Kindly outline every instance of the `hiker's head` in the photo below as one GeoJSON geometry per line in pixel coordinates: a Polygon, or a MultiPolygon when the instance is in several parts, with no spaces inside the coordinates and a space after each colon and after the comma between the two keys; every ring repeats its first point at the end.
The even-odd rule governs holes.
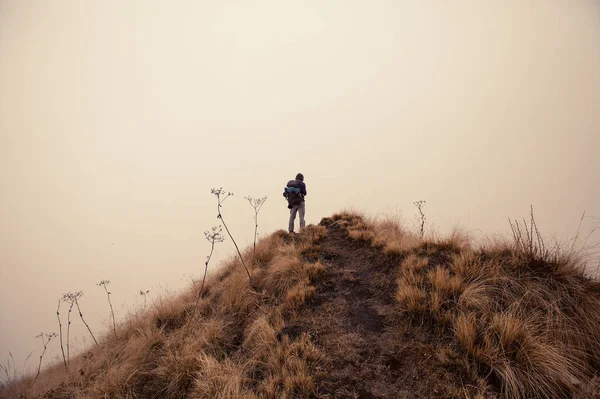
{"type": "Polygon", "coordinates": [[[304,178],[303,174],[299,173],[297,174],[295,179],[298,180],[303,181],[304,179],[304,178]]]}

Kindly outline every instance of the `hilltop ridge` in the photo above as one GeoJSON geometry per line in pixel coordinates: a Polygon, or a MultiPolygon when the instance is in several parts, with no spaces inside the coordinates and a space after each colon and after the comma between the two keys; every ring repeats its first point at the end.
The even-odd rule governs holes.
{"type": "Polygon", "coordinates": [[[163,299],[150,310],[134,315],[101,338],[99,344],[73,360],[68,374],[60,363],[45,370],[34,385],[32,378],[25,378],[0,391],[0,397],[79,398],[445,398],[600,398],[600,283],[585,276],[575,258],[539,250],[532,241],[529,248],[505,242],[474,249],[467,238],[457,233],[443,239],[421,239],[390,220],[372,220],[354,213],[341,212],[292,237],[280,230],[258,242],[255,253],[249,248],[243,255],[252,275],[253,288],[238,258],[231,260],[209,278],[197,306],[199,283],[178,297],[163,299]]]}

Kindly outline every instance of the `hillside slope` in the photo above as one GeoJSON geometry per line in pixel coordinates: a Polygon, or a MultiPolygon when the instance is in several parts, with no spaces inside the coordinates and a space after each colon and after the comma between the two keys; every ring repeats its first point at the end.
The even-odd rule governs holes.
{"type": "Polygon", "coordinates": [[[249,249],[243,254],[252,274],[252,287],[239,260],[233,258],[207,284],[197,305],[199,283],[177,298],[166,298],[149,311],[134,315],[83,355],[71,360],[68,374],[60,363],[45,371],[35,384],[29,377],[4,388],[0,397],[85,398],[287,398],[298,397],[343,398],[469,398],[600,397],[600,284],[584,276],[574,259],[520,246],[502,244],[473,250],[466,239],[457,234],[442,240],[421,240],[390,221],[372,221],[352,213],[340,213],[292,238],[280,230],[259,242],[255,254],[249,249]]]}

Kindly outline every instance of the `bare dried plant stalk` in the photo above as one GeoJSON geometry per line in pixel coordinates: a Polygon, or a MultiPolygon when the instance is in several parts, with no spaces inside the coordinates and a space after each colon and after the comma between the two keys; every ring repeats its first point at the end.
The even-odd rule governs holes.
{"type": "Polygon", "coordinates": [[[257,234],[258,224],[258,215],[263,205],[267,199],[267,196],[259,198],[255,198],[248,196],[244,198],[250,203],[253,208],[255,213],[254,216],[255,226],[254,235],[253,252],[253,256],[255,256],[256,250],[256,241],[258,233],[257,234]]]}
{"type": "Polygon", "coordinates": [[[139,293],[144,299],[144,310],[146,309],[147,303],[147,296],[150,291],[148,290],[140,290],[139,293]]]}
{"type": "Polygon", "coordinates": [[[224,237],[222,234],[222,230],[221,225],[217,227],[212,227],[210,231],[206,231],[204,232],[206,240],[211,244],[211,250],[205,262],[205,269],[201,287],[199,291],[196,303],[194,309],[193,315],[195,315],[196,310],[200,299],[202,295],[204,285],[207,273],[208,266],[214,250],[215,243],[219,243],[224,241],[224,237]]]}
{"type": "Polygon", "coordinates": [[[67,353],[66,359],[67,365],[67,372],[70,364],[70,328],[71,322],[70,317],[72,309],[75,304],[73,297],[79,294],[79,292],[74,293],[68,292],[62,296],[61,300],[64,302],[69,304],[69,308],[67,316],[67,335],[66,339],[67,353]]]}
{"type": "Polygon", "coordinates": [[[81,319],[88,330],[94,341],[98,346],[98,343],[89,326],[85,321],[83,317],[78,301],[83,295],[83,291],[78,291],[73,293],[69,292],[64,294],[61,299],[64,302],[69,304],[68,316],[67,335],[67,346],[66,367],[68,372],[70,361],[70,328],[71,322],[70,317],[73,307],[76,306],[78,310],[81,319]]]}
{"type": "Polygon", "coordinates": [[[80,292],[81,295],[80,295],[74,299],[76,307],[77,307],[80,317],[82,321],[88,330],[96,345],[99,346],[99,345],[91,329],[87,323],[84,319],[82,312],[79,305],[79,299],[83,294],[83,292],[80,292]]]}
{"type": "Polygon", "coordinates": [[[52,332],[53,333],[47,334],[41,333],[37,336],[34,338],[41,338],[43,347],[43,351],[39,358],[39,363],[37,372],[36,376],[34,380],[34,384],[36,382],[40,374],[43,357],[47,349],[47,347],[50,342],[51,341],[58,336],[56,333],[52,332]]]}
{"type": "Polygon", "coordinates": [[[232,235],[229,230],[222,216],[221,211],[222,205],[228,197],[233,195],[233,193],[224,191],[222,187],[218,189],[211,189],[211,193],[215,195],[217,199],[217,218],[220,219],[227,232],[233,243],[236,249],[242,264],[248,276],[250,284],[253,288],[252,278],[242,256],[238,246],[232,235]]]}
{"type": "Polygon", "coordinates": [[[113,307],[110,298],[111,292],[106,287],[110,284],[110,280],[103,280],[97,284],[98,286],[103,287],[106,293],[107,293],[107,297],[110,309],[111,316],[113,325],[113,332],[116,337],[116,325],[113,307]]]}
{"type": "Polygon", "coordinates": [[[525,219],[523,219],[522,223],[515,219],[514,221],[509,218],[509,222],[512,232],[514,244],[517,250],[531,257],[539,257],[546,260],[550,255],[550,251],[546,249],[545,244],[536,224],[534,216],[533,206],[530,207],[530,220],[529,225],[525,219]]]}
{"type": "Polygon", "coordinates": [[[65,370],[69,371],[68,370],[68,368],[64,350],[63,342],[62,329],[62,325],[60,317],[60,306],[62,298],[58,300],[58,305],[56,313],[58,321],[59,327],[59,332],[60,344],[65,370]]]}
{"type": "Polygon", "coordinates": [[[423,237],[424,235],[424,227],[426,219],[423,209],[426,203],[426,201],[422,200],[414,202],[414,204],[418,209],[420,216],[420,236],[423,237]]]}

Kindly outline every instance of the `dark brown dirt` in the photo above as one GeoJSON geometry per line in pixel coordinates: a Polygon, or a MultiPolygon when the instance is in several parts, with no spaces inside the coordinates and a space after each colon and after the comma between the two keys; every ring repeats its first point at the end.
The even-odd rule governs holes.
{"type": "Polygon", "coordinates": [[[438,355],[443,349],[446,334],[433,328],[400,315],[394,307],[394,295],[397,288],[396,277],[402,258],[398,255],[389,255],[365,242],[352,240],[345,229],[334,224],[327,227],[327,237],[320,243],[318,255],[313,251],[306,256],[312,260],[319,259],[327,265],[326,273],[318,279],[314,296],[307,302],[305,308],[292,317],[282,332],[293,337],[307,331],[328,358],[319,373],[319,397],[328,398],[439,398],[464,397],[460,373],[443,365],[438,355]]]}

